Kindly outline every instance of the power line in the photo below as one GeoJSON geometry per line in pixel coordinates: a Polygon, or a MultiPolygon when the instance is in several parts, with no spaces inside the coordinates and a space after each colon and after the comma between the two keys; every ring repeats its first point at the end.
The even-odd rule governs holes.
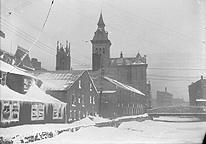
{"type": "MultiPolygon", "coordinates": [[[[105,4],[110,5],[112,8],[113,10],[115,8],[119,10],[117,11],[123,11],[125,15],[126,12],[128,15],[128,16],[132,16],[131,15],[138,18],[150,23],[157,26],[167,30],[178,34],[182,36],[186,37],[190,39],[192,39],[196,41],[201,42],[200,40],[193,37],[191,37],[182,33],[178,32],[179,31],[174,31],[174,30],[167,27],[163,26],[159,24],[144,18],[137,15],[128,11],[124,10],[120,8],[115,5],[112,5],[106,2],[103,3],[107,3],[105,4]]],[[[106,8],[108,8],[107,5],[106,8]]]]}
{"type": "MultiPolygon", "coordinates": [[[[6,28],[10,31],[16,34],[16,35],[30,43],[34,42],[32,41],[34,40],[29,37],[33,37],[24,32],[26,35],[27,36],[23,35],[20,35],[22,34],[18,33],[12,28],[8,25],[7,24],[5,25],[1,25],[6,28]],[[5,27],[6,26],[8,27],[5,27]]],[[[35,46],[41,49],[41,50],[45,50],[44,51],[49,53],[53,55],[55,55],[55,50],[54,50],[48,46],[46,45],[39,45],[39,44],[38,42],[35,46]]],[[[85,64],[73,58],[71,59],[74,60],[74,63],[79,64],[83,66],[86,65],[87,66],[91,66],[89,65],[85,63],[85,64]]]]}

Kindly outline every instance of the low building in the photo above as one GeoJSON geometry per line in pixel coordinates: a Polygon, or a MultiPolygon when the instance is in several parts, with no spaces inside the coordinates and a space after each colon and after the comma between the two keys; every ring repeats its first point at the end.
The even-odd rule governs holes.
{"type": "Polygon", "coordinates": [[[0,60],[0,88],[1,92],[0,101],[0,115],[1,119],[0,123],[0,127],[6,127],[19,125],[26,124],[34,124],[51,123],[55,122],[56,123],[65,123],[66,112],[65,112],[66,104],[56,99],[42,91],[36,84],[35,82],[39,81],[34,76],[24,72],[22,69],[13,66],[0,60]]]}
{"type": "Polygon", "coordinates": [[[190,85],[189,86],[189,98],[190,106],[196,106],[197,104],[197,99],[206,99],[206,79],[203,78],[203,76],[201,76],[201,79],[195,82],[194,82],[190,85]]]}
{"type": "Polygon", "coordinates": [[[47,72],[40,71],[36,71],[32,73],[43,82],[41,86],[41,88],[45,90],[47,94],[49,94],[63,102],[67,103],[67,122],[73,122],[73,121],[81,119],[89,115],[98,115],[99,99],[96,89],[87,71],[82,70],[78,70],[70,71],[66,70],[62,71],[63,70],[60,70],[56,71],[45,71],[47,72]]]}
{"type": "Polygon", "coordinates": [[[167,92],[167,88],[165,86],[165,91],[157,91],[157,107],[173,106],[172,105],[173,95],[171,93],[167,92]]]}

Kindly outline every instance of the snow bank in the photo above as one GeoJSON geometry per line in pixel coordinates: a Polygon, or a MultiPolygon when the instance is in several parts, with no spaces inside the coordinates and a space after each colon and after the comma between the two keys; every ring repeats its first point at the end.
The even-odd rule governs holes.
{"type": "Polygon", "coordinates": [[[90,126],[94,126],[95,124],[95,122],[94,122],[90,119],[87,117],[85,118],[80,120],[73,123],[72,122],[72,126],[86,126],[84,127],[90,126]]]}
{"type": "Polygon", "coordinates": [[[100,117],[90,116],[88,117],[95,123],[109,122],[112,120],[100,117]]]}

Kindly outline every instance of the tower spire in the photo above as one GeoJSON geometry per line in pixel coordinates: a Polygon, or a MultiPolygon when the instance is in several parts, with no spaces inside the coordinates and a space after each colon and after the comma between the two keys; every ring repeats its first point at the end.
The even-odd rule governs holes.
{"type": "Polygon", "coordinates": [[[103,19],[102,12],[101,12],[99,20],[97,24],[98,26],[98,28],[104,28],[105,26],[103,19]]]}

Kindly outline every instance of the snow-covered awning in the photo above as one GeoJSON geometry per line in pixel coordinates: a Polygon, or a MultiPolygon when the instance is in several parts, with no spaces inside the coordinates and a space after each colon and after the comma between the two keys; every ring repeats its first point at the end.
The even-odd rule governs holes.
{"type": "Polygon", "coordinates": [[[0,100],[4,100],[19,101],[34,102],[42,102],[38,100],[28,96],[18,93],[12,90],[6,86],[4,86],[0,85],[0,100]]]}
{"type": "Polygon", "coordinates": [[[62,104],[66,105],[66,103],[62,102],[59,100],[55,98],[48,94],[47,94],[38,87],[37,85],[33,84],[25,95],[29,96],[38,100],[42,102],[43,103],[47,103],[58,104],[62,104]]]}
{"type": "Polygon", "coordinates": [[[11,65],[6,63],[1,60],[0,61],[0,70],[7,73],[8,72],[14,74],[22,75],[34,78],[36,79],[36,77],[32,75],[25,72],[27,70],[24,70],[18,67],[14,66],[11,65]]]}

